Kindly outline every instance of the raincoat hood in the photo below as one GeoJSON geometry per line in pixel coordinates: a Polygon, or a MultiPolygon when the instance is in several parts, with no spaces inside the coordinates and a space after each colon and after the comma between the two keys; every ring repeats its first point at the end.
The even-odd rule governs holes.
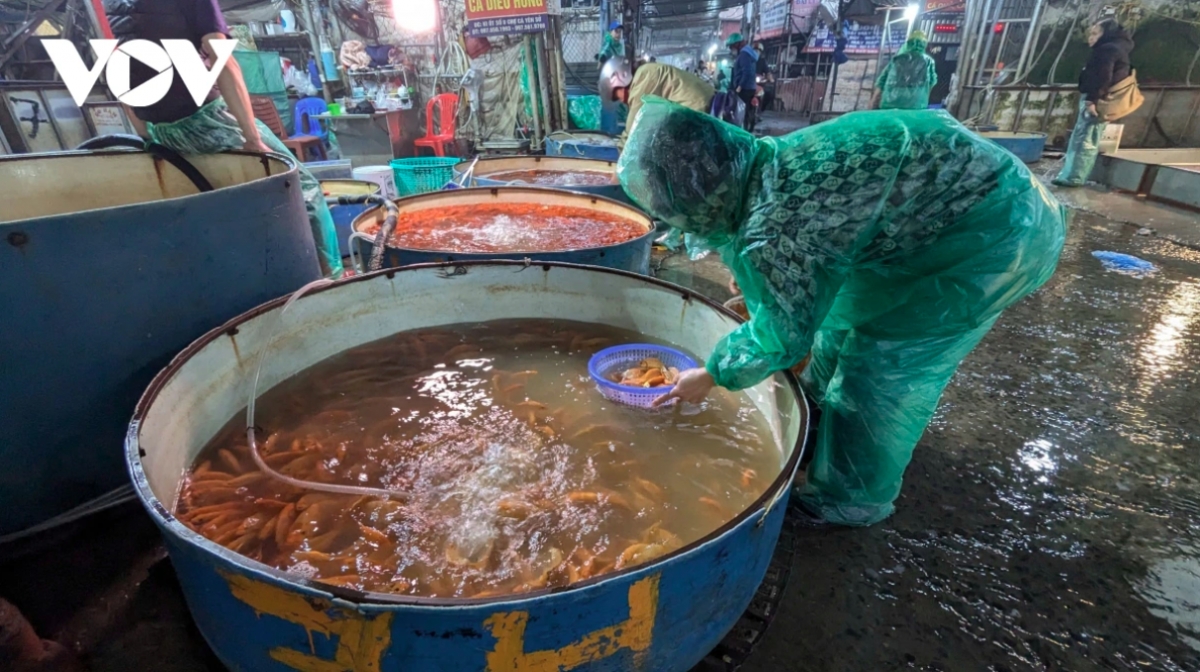
{"type": "Polygon", "coordinates": [[[899,52],[899,54],[909,53],[924,54],[926,50],[928,43],[927,39],[923,35],[914,35],[907,40],[899,52]]]}
{"type": "Polygon", "coordinates": [[[617,172],[624,190],[635,202],[653,216],[685,232],[697,235],[713,246],[723,245],[731,238],[741,220],[756,156],[757,144],[751,134],[708,115],[674,104],[655,96],[648,96],[633,123],[629,142],[619,161],[617,172]]]}
{"type": "Polygon", "coordinates": [[[747,45],[742,48],[740,53],[746,54],[750,57],[753,62],[757,62],[760,57],[759,53],[750,45],[747,45]]]}

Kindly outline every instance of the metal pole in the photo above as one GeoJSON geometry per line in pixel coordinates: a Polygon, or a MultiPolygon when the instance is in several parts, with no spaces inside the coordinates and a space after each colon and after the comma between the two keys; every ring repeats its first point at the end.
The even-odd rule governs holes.
{"type": "Polygon", "coordinates": [[[815,108],[816,88],[821,60],[821,54],[818,52],[815,66],[811,77],[809,103],[806,111],[811,115],[815,108]]]}
{"type": "Polygon", "coordinates": [[[528,81],[529,85],[530,107],[533,126],[533,138],[531,142],[531,150],[536,150],[541,147],[542,127],[539,109],[539,98],[534,88],[534,59],[531,53],[531,40],[529,34],[524,34],[522,41],[522,50],[525,67],[530,76],[528,81]]]}
{"type": "Polygon", "coordinates": [[[988,20],[992,12],[993,0],[985,0],[983,9],[979,17],[979,23],[976,27],[976,34],[973,40],[972,51],[968,58],[968,73],[963,84],[973,86],[977,84],[977,67],[980,61],[980,50],[985,40],[985,30],[990,30],[991,26],[988,20]]]}
{"type": "Polygon", "coordinates": [[[997,50],[996,58],[993,64],[992,71],[993,79],[1003,63],[1001,61],[1007,41],[1007,35],[1011,27],[1011,22],[1006,21],[1004,24],[1004,28],[1001,34],[1000,41],[997,50]]]}
{"type": "Polygon", "coordinates": [[[788,4],[788,10],[786,18],[787,42],[784,50],[781,52],[778,64],[779,76],[785,77],[786,73],[783,66],[788,57],[792,43],[793,23],[792,14],[793,0],[787,0],[788,4]]]}
{"type": "Polygon", "coordinates": [[[885,14],[885,20],[881,34],[879,50],[877,56],[877,61],[875,75],[877,78],[882,68],[882,62],[885,45],[890,31],[892,7],[888,7],[885,14]]]}
{"type": "Polygon", "coordinates": [[[545,55],[545,37],[542,32],[536,36],[534,45],[537,62],[537,76],[543,108],[546,120],[545,127],[547,134],[554,129],[554,117],[551,113],[551,107],[549,87],[549,74],[547,65],[548,61],[545,55]]]}
{"type": "Polygon", "coordinates": [[[554,70],[555,85],[559,109],[559,122],[563,129],[569,128],[569,105],[566,94],[566,68],[563,52],[562,15],[551,18],[555,47],[552,59],[552,66],[554,70]]]}
{"type": "Polygon", "coordinates": [[[1015,74],[1014,81],[1021,81],[1024,76],[1024,72],[1033,47],[1036,45],[1037,37],[1040,36],[1041,24],[1044,14],[1043,15],[1044,0],[1036,0],[1033,17],[1031,21],[1017,66],[1015,74]]]}
{"type": "MultiPolygon", "coordinates": [[[[994,4],[994,11],[986,23],[987,31],[987,38],[981,55],[979,61],[979,74],[983,74],[984,70],[983,65],[987,62],[990,57],[991,50],[996,34],[994,28],[998,22],[998,18],[1003,4],[1003,0],[997,0],[994,4]]],[[[1007,23],[1005,23],[1004,30],[1007,31],[1007,23]]]]}
{"type": "Polygon", "coordinates": [[[965,102],[966,88],[969,84],[968,79],[970,64],[969,58],[975,42],[973,30],[980,13],[978,4],[980,0],[967,0],[962,28],[962,40],[959,45],[956,73],[954,97],[956,101],[954,112],[956,117],[962,118],[969,109],[965,102]]]}
{"type": "Polygon", "coordinates": [[[113,34],[103,7],[102,0],[86,0],[83,3],[87,11],[90,22],[98,38],[107,39],[113,39],[113,34]]]}
{"type": "Polygon", "coordinates": [[[307,26],[310,45],[314,59],[318,66],[319,70],[324,76],[325,84],[321,87],[324,100],[329,104],[333,99],[330,89],[329,82],[338,80],[336,74],[331,78],[325,67],[324,60],[321,54],[319,43],[320,28],[314,18],[314,13],[312,9],[312,0],[300,0],[300,4],[307,26]]]}

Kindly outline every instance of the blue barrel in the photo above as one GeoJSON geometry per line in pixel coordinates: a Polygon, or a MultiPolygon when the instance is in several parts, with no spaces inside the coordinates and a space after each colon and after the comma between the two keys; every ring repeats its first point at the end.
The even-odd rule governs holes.
{"type": "Polygon", "coordinates": [[[984,131],[979,134],[1006,149],[1015,155],[1022,161],[1026,163],[1033,163],[1041,160],[1045,147],[1046,133],[1024,132],[984,131]]]}
{"type": "Polygon", "coordinates": [[[378,184],[361,180],[339,179],[337,180],[321,180],[320,184],[329,205],[334,222],[340,255],[347,258],[350,254],[348,240],[353,230],[352,225],[353,221],[369,207],[365,204],[347,205],[340,205],[336,202],[338,196],[356,196],[378,194],[381,188],[378,184]]]}
{"type": "MultiPolygon", "coordinates": [[[[500,259],[554,261],[604,267],[648,275],[652,244],[655,234],[655,223],[644,213],[631,206],[598,196],[553,189],[526,187],[478,187],[437,192],[396,200],[400,212],[435,211],[447,206],[488,205],[507,203],[528,203],[562,205],[586,209],[631,220],[646,228],[644,235],[619,244],[598,247],[548,252],[472,253],[388,247],[384,255],[384,268],[394,268],[416,264],[455,261],[478,261],[500,259]]],[[[375,207],[358,217],[353,226],[355,231],[351,238],[352,256],[359,259],[355,269],[362,270],[374,247],[374,235],[364,232],[383,221],[383,208],[375,207]]]]}
{"type": "Polygon", "coordinates": [[[584,131],[559,131],[547,136],[545,144],[545,148],[547,156],[560,156],[570,158],[592,159],[613,162],[618,160],[620,153],[616,137],[604,133],[584,131]]]}
{"type": "MultiPolygon", "coordinates": [[[[633,204],[615,177],[616,163],[609,161],[560,157],[534,156],[519,156],[477,160],[472,172],[473,178],[470,186],[489,187],[512,186],[541,186],[597,195],[625,203],[633,204]],[[604,185],[574,185],[570,184],[538,185],[504,179],[501,174],[513,171],[529,171],[534,170],[571,173],[587,172],[611,175],[611,183],[604,185]]],[[[468,160],[455,165],[456,180],[471,167],[472,161],[468,160]]]]}
{"type": "Polygon", "coordinates": [[[293,158],[232,153],[188,158],[216,188],[203,194],[173,166],[141,152],[110,151],[0,157],[0,180],[5,193],[0,215],[4,242],[0,247],[0,349],[3,373],[0,377],[0,534],[17,533],[126,483],[120,450],[124,428],[140,394],[156,372],[193,339],[247,309],[321,276],[293,158]]]}
{"type": "MultiPolygon", "coordinates": [[[[686,672],[708,653],[744,612],[762,581],[778,538],[807,423],[805,404],[792,376],[781,372],[749,393],[776,437],[779,470],[760,499],[704,538],[657,560],[555,590],[478,599],[445,599],[367,593],[326,585],[252,561],[193,532],[172,515],[180,476],[230,419],[242,416],[252,367],[247,366],[275,334],[284,301],[276,300],[233,320],[196,341],[159,374],[140,401],[129,428],[125,452],[136,492],[161,530],[195,622],[223,665],[235,672],[353,669],[383,672],[545,672],[567,670],[574,672],[686,672]]],[[[422,266],[355,277],[306,294],[287,312],[285,336],[272,344],[259,390],[267,390],[294,374],[344,350],[402,331],[457,323],[514,318],[562,318],[632,329],[699,354],[709,352],[739,321],[729,312],[681,287],[629,273],[568,265],[491,262],[422,266]]]]}

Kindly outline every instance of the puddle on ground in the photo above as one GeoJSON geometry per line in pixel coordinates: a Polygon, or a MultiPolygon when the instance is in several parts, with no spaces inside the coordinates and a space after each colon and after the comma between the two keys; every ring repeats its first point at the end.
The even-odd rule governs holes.
{"type": "Polygon", "coordinates": [[[802,532],[801,548],[779,619],[743,671],[790,670],[1200,670],[1200,252],[1135,234],[1133,228],[1077,213],[1058,273],[1041,291],[1009,310],[957,374],[909,469],[896,517],[866,531],[802,532]],[[1154,262],[1161,272],[1143,279],[1106,272],[1091,252],[1111,249],[1154,262]]]}

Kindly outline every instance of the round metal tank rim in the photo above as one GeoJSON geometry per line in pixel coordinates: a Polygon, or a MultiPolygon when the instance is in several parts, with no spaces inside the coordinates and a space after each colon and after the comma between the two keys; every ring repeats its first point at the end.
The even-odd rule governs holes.
{"type": "MultiPolygon", "coordinates": [[[[17,154],[5,156],[0,156],[0,161],[26,158],[35,156],[40,159],[66,159],[82,156],[91,156],[111,154],[128,154],[132,153],[145,154],[150,154],[142,150],[124,149],[107,149],[105,150],[71,150],[34,155],[26,154],[17,154]]],[[[299,162],[295,158],[274,152],[262,153],[249,152],[242,150],[231,150],[220,153],[260,157],[263,161],[268,158],[276,159],[287,166],[287,170],[278,174],[298,173],[299,162]]],[[[199,194],[185,194],[185,195],[155,199],[151,202],[160,203],[167,203],[197,196],[199,194]]],[[[119,205],[85,210],[73,211],[72,214],[111,209],[119,207],[127,207],[127,205],[119,205]]],[[[239,185],[252,184],[261,180],[277,176],[268,173],[262,176],[239,184],[239,185]]],[[[16,224],[33,219],[38,219],[42,217],[33,217],[20,220],[0,222],[0,225],[6,225],[16,224]]],[[[219,191],[223,188],[217,188],[213,191],[219,191]]]]}
{"type": "MultiPolygon", "coordinates": [[[[757,515],[785,488],[789,488],[800,462],[807,438],[809,418],[805,405],[805,396],[791,371],[781,371],[800,405],[804,420],[791,454],[777,477],[762,495],[733,518],[700,539],[652,561],[555,589],[543,589],[520,594],[482,598],[443,598],[400,596],[375,592],[366,592],[325,584],[268,566],[229,550],[184,526],[154,494],[141,467],[140,424],[162,389],[188,359],[221,336],[236,334],[240,324],[284,305],[290,297],[282,296],[249,310],[203,335],[178,354],[152,381],[139,400],[130,422],[125,441],[125,457],[134,488],[143,504],[160,525],[167,527],[184,539],[247,570],[275,581],[300,585],[311,590],[327,593],[356,605],[431,607],[441,608],[523,602],[544,596],[579,590],[620,576],[641,572],[677,557],[697,551],[738,527],[752,516],[757,515]]],[[[446,277],[469,274],[471,267],[506,266],[517,268],[540,268],[546,273],[558,268],[613,274],[639,280],[677,293],[686,301],[696,301],[740,322],[740,317],[717,302],[678,285],[635,273],[607,268],[557,262],[532,262],[492,260],[420,264],[359,275],[316,288],[305,295],[323,292],[347,283],[368,282],[384,277],[390,279],[399,273],[444,269],[446,277]]]]}
{"type": "MultiPolygon", "coordinates": [[[[577,157],[529,155],[520,156],[512,156],[481,158],[476,162],[472,160],[465,160],[455,165],[454,170],[460,173],[470,167],[472,163],[476,164],[474,173],[479,177],[486,178],[489,173],[481,172],[480,168],[484,168],[490,163],[497,163],[515,161],[532,161],[536,163],[546,162],[551,163],[566,162],[582,164],[591,164],[592,167],[581,165],[580,168],[586,170],[594,170],[602,172],[616,172],[616,162],[599,159],[577,157]]],[[[569,186],[582,186],[580,185],[565,185],[569,186]]]]}
{"type": "MultiPolygon", "coordinates": [[[[549,253],[567,253],[606,248],[633,243],[656,235],[655,221],[649,215],[636,207],[601,195],[569,189],[528,186],[505,186],[501,187],[474,187],[440,191],[394,199],[403,212],[405,205],[419,203],[424,200],[433,201],[444,198],[452,194],[490,193],[496,197],[503,193],[524,193],[552,198],[566,196],[570,198],[588,199],[593,203],[605,202],[641,219],[647,220],[647,234],[618,243],[581,248],[549,250],[549,253]]],[[[387,249],[407,250],[455,255],[486,255],[491,253],[404,247],[387,244],[387,249]]],[[[351,225],[353,231],[369,238],[373,245],[376,237],[359,230],[359,223],[369,217],[373,218],[382,206],[376,206],[361,213],[351,225]]],[[[531,251],[516,251],[508,254],[513,255],[531,251]]],[[[416,208],[420,210],[433,208],[416,208]]],[[[680,287],[681,291],[688,291],[680,287]]]]}

